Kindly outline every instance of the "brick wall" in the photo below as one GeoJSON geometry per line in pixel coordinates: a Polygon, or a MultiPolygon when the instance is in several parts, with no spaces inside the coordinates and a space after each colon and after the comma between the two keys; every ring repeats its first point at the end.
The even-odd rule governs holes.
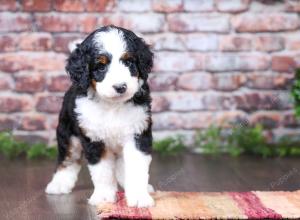
{"type": "Polygon", "coordinates": [[[109,1],[85,0],[81,1],[63,0],[42,1],[36,0],[15,1],[11,0],[0,0],[0,129],[13,129],[15,135],[26,140],[53,142],[55,137],[54,132],[63,94],[70,84],[64,69],[65,60],[68,55],[68,42],[83,37],[97,27],[109,24],[113,24],[129,28],[139,33],[152,45],[155,52],[155,67],[150,82],[153,93],[153,115],[155,135],[159,137],[175,133],[182,133],[191,139],[195,129],[202,129],[212,124],[227,127],[230,122],[251,123],[262,122],[269,131],[269,135],[299,134],[299,124],[293,116],[292,105],[288,92],[293,76],[293,70],[300,65],[300,0],[283,1],[275,0],[181,0],[135,0],[109,1]]]}

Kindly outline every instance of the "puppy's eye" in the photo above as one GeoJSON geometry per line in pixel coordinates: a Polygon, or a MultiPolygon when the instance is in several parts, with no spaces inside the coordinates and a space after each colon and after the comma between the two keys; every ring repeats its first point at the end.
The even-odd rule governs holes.
{"type": "Polygon", "coordinates": [[[124,64],[127,66],[130,66],[134,64],[134,60],[132,59],[128,59],[124,60],[124,64]]]}
{"type": "Polygon", "coordinates": [[[101,62],[98,66],[98,68],[101,72],[102,71],[106,70],[107,65],[105,64],[101,64],[101,62]]]}

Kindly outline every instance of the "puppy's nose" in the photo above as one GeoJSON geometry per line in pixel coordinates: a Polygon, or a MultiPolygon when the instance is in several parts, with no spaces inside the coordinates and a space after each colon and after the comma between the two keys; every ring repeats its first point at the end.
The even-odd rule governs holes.
{"type": "Polygon", "coordinates": [[[117,84],[113,85],[113,87],[117,93],[121,94],[125,93],[125,92],[127,88],[127,87],[126,83],[119,83],[121,84],[117,84]]]}

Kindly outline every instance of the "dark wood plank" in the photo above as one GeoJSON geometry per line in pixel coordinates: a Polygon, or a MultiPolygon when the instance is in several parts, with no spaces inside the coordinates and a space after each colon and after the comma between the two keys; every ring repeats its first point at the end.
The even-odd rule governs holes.
{"type": "MultiPolygon", "coordinates": [[[[216,157],[198,155],[188,153],[173,157],[163,157],[158,155],[154,155],[151,167],[151,177],[150,181],[156,189],[161,190],[196,191],[237,191],[260,190],[292,190],[299,189],[300,183],[300,162],[299,158],[282,158],[264,159],[256,157],[244,156],[236,158],[232,158],[224,156],[216,157]]],[[[55,196],[45,195],[44,190],[46,185],[51,178],[55,165],[53,161],[27,161],[23,159],[10,161],[0,157],[0,219],[22,219],[20,220],[49,219],[97,219],[95,208],[87,205],[87,200],[92,192],[92,185],[86,166],[81,172],[79,176],[79,180],[73,192],[69,195],[55,196]]]]}

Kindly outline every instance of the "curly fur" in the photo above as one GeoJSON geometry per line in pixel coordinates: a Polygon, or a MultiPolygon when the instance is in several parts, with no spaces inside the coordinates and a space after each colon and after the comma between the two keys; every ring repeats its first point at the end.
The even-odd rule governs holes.
{"type": "Polygon", "coordinates": [[[148,183],[148,171],[151,158],[152,135],[151,128],[151,98],[147,79],[153,65],[153,54],[148,45],[131,31],[115,26],[107,26],[96,30],[72,51],[67,61],[66,70],[70,76],[72,85],[65,94],[57,129],[58,150],[59,150],[57,171],[52,180],[47,187],[46,192],[50,194],[69,193],[74,186],[80,166],[80,159],[77,151],[75,159],[71,137],[78,139],[82,146],[81,150],[88,162],[95,190],[89,201],[91,205],[103,201],[115,201],[116,179],[121,180],[117,175],[125,176],[121,185],[125,187],[128,204],[132,206],[149,206],[154,204],[147,191],[148,183]],[[114,90],[115,82],[126,82],[127,90],[122,95],[114,90]],[[124,162],[124,167],[115,166],[116,161],[120,159],[124,162]],[[104,56],[108,63],[99,63],[99,55],[104,56]],[[120,55],[126,53],[130,54],[130,60],[126,60],[120,55]],[[64,182],[61,178],[63,172],[68,173],[64,182]],[[141,175],[141,180],[132,179],[134,175],[141,175]],[[112,46],[116,46],[115,51],[108,51],[112,46]],[[140,190],[135,193],[132,189],[140,190]],[[113,38],[115,42],[109,42],[113,38]],[[104,97],[105,88],[107,90],[104,97]]]}

